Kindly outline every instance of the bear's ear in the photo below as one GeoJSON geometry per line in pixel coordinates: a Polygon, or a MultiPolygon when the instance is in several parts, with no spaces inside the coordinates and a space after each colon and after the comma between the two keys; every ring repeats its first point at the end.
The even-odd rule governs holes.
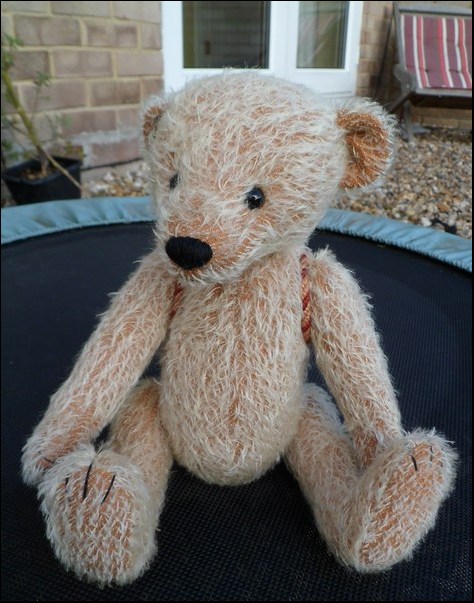
{"type": "Polygon", "coordinates": [[[363,187],[372,183],[386,170],[390,161],[393,143],[393,122],[390,116],[386,115],[381,108],[371,102],[355,110],[345,109],[339,109],[337,116],[336,123],[345,132],[345,140],[348,151],[348,163],[343,177],[340,183],[340,188],[349,189],[363,187]]]}
{"type": "Polygon", "coordinates": [[[142,115],[142,129],[145,145],[147,145],[150,137],[155,130],[166,109],[166,103],[163,98],[154,96],[150,98],[147,102],[142,115]]]}

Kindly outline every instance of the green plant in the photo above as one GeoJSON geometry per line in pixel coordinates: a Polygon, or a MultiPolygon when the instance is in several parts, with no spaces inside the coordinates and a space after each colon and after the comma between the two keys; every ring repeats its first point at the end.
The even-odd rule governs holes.
{"type": "Polygon", "coordinates": [[[34,80],[35,94],[30,113],[22,103],[13,83],[11,71],[14,66],[14,54],[23,44],[21,40],[5,33],[2,37],[1,59],[2,101],[1,120],[2,131],[7,132],[7,136],[2,135],[2,168],[6,165],[7,159],[16,160],[22,157],[36,158],[39,162],[41,168],[37,173],[28,175],[32,178],[42,178],[57,169],[81,188],[80,186],[52,155],[48,149],[50,145],[61,145],[63,152],[70,154],[77,151],[70,142],[65,140],[62,134],[62,128],[65,124],[65,119],[57,116],[47,116],[49,131],[49,136],[41,137],[36,124],[37,111],[39,100],[44,97],[44,90],[50,85],[50,75],[38,71],[34,80]]]}

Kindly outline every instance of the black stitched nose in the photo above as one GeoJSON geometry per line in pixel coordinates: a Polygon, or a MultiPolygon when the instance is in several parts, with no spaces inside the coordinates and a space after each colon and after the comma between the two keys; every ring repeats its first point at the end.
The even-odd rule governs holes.
{"type": "Polygon", "coordinates": [[[208,263],[212,256],[212,249],[209,244],[198,239],[190,237],[171,237],[166,244],[165,250],[171,260],[184,269],[191,269],[203,266],[208,263]]]}

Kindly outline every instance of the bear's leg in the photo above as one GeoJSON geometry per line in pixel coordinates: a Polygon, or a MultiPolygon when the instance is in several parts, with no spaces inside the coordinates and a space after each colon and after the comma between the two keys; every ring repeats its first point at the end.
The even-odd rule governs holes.
{"type": "Polygon", "coordinates": [[[454,473],[455,454],[444,440],[433,434],[419,431],[397,439],[376,455],[371,464],[362,470],[358,468],[352,441],[344,431],[334,406],[325,392],[313,386],[307,389],[307,405],[300,422],[298,431],[287,452],[287,463],[297,479],[313,510],[318,527],[336,556],[346,564],[360,571],[369,572],[384,570],[410,555],[416,545],[433,526],[440,505],[451,489],[454,473]]]}
{"type": "Polygon", "coordinates": [[[336,408],[325,391],[315,386],[307,385],[305,393],[305,409],[300,420],[298,430],[286,453],[285,461],[296,478],[313,511],[320,532],[325,538],[332,551],[339,557],[343,556],[344,545],[343,538],[347,513],[353,493],[357,487],[358,475],[354,451],[348,436],[344,431],[338,416],[336,408]]]}
{"type": "Polygon", "coordinates": [[[159,417],[159,385],[150,379],[140,382],[132,392],[112,424],[109,441],[97,452],[91,444],[84,445],[57,461],[47,473],[39,489],[49,537],[60,560],[80,577],[103,584],[114,583],[125,584],[135,579],[145,570],[155,553],[155,532],[163,502],[172,458],[159,417]]]}

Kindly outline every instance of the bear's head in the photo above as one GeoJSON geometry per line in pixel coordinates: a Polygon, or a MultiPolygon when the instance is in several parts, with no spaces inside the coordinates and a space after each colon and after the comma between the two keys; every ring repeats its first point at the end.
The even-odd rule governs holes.
{"type": "Polygon", "coordinates": [[[378,105],[360,99],[339,109],[331,101],[319,98],[308,89],[279,79],[252,72],[225,72],[219,75],[192,81],[182,90],[163,98],[152,97],[146,107],[143,120],[144,154],[150,170],[151,192],[158,214],[156,229],[158,251],[169,270],[181,280],[199,283],[229,282],[238,277],[254,262],[270,254],[304,244],[339,191],[371,185],[386,168],[390,158],[392,145],[392,121],[378,105]]]}

